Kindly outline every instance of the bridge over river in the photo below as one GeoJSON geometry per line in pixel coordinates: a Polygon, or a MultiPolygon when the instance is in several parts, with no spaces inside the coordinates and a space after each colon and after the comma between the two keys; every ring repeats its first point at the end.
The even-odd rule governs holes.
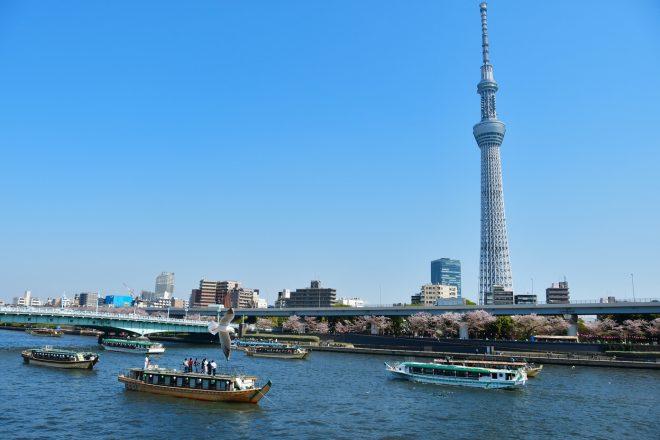
{"type": "MultiPolygon", "coordinates": [[[[208,321],[192,320],[184,318],[167,318],[134,314],[119,314],[104,312],[83,311],[74,309],[35,307],[6,307],[0,307],[0,323],[23,324],[32,326],[47,325],[63,325],[93,328],[106,331],[111,330],[120,330],[143,335],[167,332],[178,333],[208,333],[208,321]]],[[[220,313],[213,313],[219,317],[220,313]]]]}
{"type": "MultiPolygon", "coordinates": [[[[424,312],[436,315],[448,312],[464,313],[476,310],[484,310],[496,316],[533,314],[542,315],[559,315],[569,319],[572,325],[568,335],[575,334],[577,327],[577,317],[583,315],[652,314],[660,314],[660,302],[656,299],[620,300],[614,303],[584,302],[574,302],[566,304],[533,304],[499,305],[399,306],[378,306],[354,308],[350,307],[288,308],[243,308],[235,309],[236,317],[286,317],[295,315],[300,316],[327,317],[375,316],[409,316],[420,312],[424,312]]],[[[34,325],[67,325],[94,328],[102,330],[120,330],[143,335],[166,332],[175,333],[207,333],[208,320],[197,320],[187,319],[188,315],[195,315],[219,318],[224,312],[223,307],[185,308],[172,308],[166,309],[146,308],[147,313],[167,312],[168,318],[147,315],[84,311],[75,309],[36,307],[23,307],[1,306],[0,311],[0,323],[10,323],[34,325]]]]}

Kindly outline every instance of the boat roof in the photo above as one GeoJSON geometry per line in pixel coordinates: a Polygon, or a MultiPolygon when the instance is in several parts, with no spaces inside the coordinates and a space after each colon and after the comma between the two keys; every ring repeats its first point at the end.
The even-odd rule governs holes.
{"type": "Polygon", "coordinates": [[[96,355],[96,353],[89,352],[83,351],[78,351],[48,347],[44,347],[40,348],[33,348],[28,350],[31,351],[37,351],[54,353],[61,354],[92,354],[96,355]]]}
{"type": "Polygon", "coordinates": [[[448,360],[442,359],[434,359],[433,363],[444,364],[455,364],[459,363],[470,364],[487,364],[491,365],[512,366],[523,367],[529,364],[522,362],[515,362],[501,361],[479,360],[475,360],[453,359],[448,360]]]}
{"type": "Polygon", "coordinates": [[[258,378],[255,376],[239,374],[216,374],[215,376],[211,376],[207,374],[201,373],[187,373],[176,369],[162,368],[151,368],[146,370],[143,368],[130,368],[129,370],[133,372],[144,372],[150,374],[158,374],[175,375],[185,377],[208,379],[232,379],[238,377],[245,379],[251,379],[255,380],[258,378]]]}
{"type": "Polygon", "coordinates": [[[498,371],[502,369],[468,366],[458,365],[444,364],[434,363],[412,362],[403,362],[402,365],[419,367],[423,368],[438,369],[450,370],[461,371],[469,371],[476,372],[489,373],[493,371],[498,371]]]}

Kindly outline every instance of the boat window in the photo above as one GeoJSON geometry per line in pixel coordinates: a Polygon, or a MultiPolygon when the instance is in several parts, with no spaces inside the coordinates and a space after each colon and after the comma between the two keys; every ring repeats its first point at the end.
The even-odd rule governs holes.
{"type": "Polygon", "coordinates": [[[195,379],[190,379],[189,382],[189,387],[192,388],[196,388],[197,382],[197,380],[195,379]]]}
{"type": "Polygon", "coordinates": [[[178,377],[177,379],[176,377],[176,386],[180,386],[179,387],[183,385],[183,379],[182,377],[178,377]]]}
{"type": "Polygon", "coordinates": [[[168,386],[171,385],[171,377],[169,376],[165,376],[164,381],[164,385],[168,386]]]}
{"type": "Polygon", "coordinates": [[[202,382],[202,388],[205,389],[209,389],[209,381],[208,379],[204,379],[202,382]]]}
{"type": "Polygon", "coordinates": [[[492,379],[497,379],[497,373],[492,373],[491,376],[492,379]]]}
{"type": "Polygon", "coordinates": [[[153,378],[152,383],[154,384],[158,384],[159,382],[159,377],[160,376],[157,375],[153,376],[153,378]]]}

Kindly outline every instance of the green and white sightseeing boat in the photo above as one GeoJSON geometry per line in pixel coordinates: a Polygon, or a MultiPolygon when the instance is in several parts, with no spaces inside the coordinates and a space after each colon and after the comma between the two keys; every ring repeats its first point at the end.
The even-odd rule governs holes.
{"type": "Polygon", "coordinates": [[[106,339],[104,338],[101,343],[105,350],[129,353],[154,354],[164,353],[165,349],[163,345],[159,343],[150,341],[146,338],[130,339],[106,339]]]}
{"type": "Polygon", "coordinates": [[[432,363],[414,362],[409,361],[391,365],[385,363],[386,370],[398,378],[423,383],[462,386],[491,389],[508,389],[522,387],[527,383],[527,374],[523,368],[512,369],[490,368],[432,363]]]}

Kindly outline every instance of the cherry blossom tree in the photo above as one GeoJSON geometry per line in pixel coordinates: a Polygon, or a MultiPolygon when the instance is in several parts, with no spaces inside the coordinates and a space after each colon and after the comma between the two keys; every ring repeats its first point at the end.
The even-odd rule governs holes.
{"type": "Polygon", "coordinates": [[[622,326],[615,321],[606,317],[605,319],[598,321],[597,331],[599,336],[608,337],[620,337],[622,334],[622,326]]]}
{"type": "Polygon", "coordinates": [[[324,321],[320,321],[322,322],[318,322],[316,328],[316,333],[321,334],[328,334],[329,332],[329,326],[328,322],[324,321]]]}
{"type": "Polygon", "coordinates": [[[256,320],[256,325],[258,329],[268,329],[273,327],[273,324],[272,319],[268,318],[260,318],[256,320]]]}
{"type": "Polygon", "coordinates": [[[371,316],[365,319],[370,328],[374,328],[378,329],[378,333],[383,333],[391,327],[391,319],[383,316],[371,316]]]}
{"type": "Polygon", "coordinates": [[[356,317],[350,324],[350,332],[357,333],[363,333],[367,330],[368,326],[367,320],[363,317],[356,317]]]}
{"type": "Polygon", "coordinates": [[[656,338],[660,336],[660,318],[655,318],[654,320],[650,322],[646,328],[647,335],[652,338],[656,338]]]}
{"type": "Polygon", "coordinates": [[[283,323],[282,327],[284,331],[292,332],[295,333],[299,333],[302,328],[303,323],[302,323],[300,318],[296,315],[292,315],[283,323]]]}
{"type": "Polygon", "coordinates": [[[565,335],[570,325],[563,317],[559,316],[551,316],[546,319],[545,333],[551,335],[565,335]]]}
{"type": "Polygon", "coordinates": [[[436,317],[436,329],[440,331],[442,335],[450,337],[454,337],[458,335],[461,322],[463,318],[463,315],[458,313],[452,312],[447,312],[436,317]]]}
{"type": "Polygon", "coordinates": [[[515,335],[517,339],[527,339],[534,334],[545,333],[547,325],[547,318],[534,314],[529,315],[517,315],[511,316],[515,326],[514,329],[515,335]]]}
{"type": "Polygon", "coordinates": [[[420,312],[415,314],[408,317],[407,320],[410,326],[410,328],[414,336],[425,336],[430,333],[432,317],[429,313],[424,312],[420,312]]]}
{"type": "Polygon", "coordinates": [[[488,326],[495,321],[496,318],[489,313],[483,310],[474,310],[476,311],[471,311],[465,314],[463,319],[468,325],[469,330],[473,335],[478,336],[483,336],[488,326]]]}
{"type": "Polygon", "coordinates": [[[334,332],[340,334],[348,333],[350,330],[350,325],[345,321],[343,322],[339,320],[335,322],[334,327],[334,332]]]}
{"type": "Polygon", "coordinates": [[[622,326],[622,330],[626,337],[627,338],[639,339],[644,337],[646,333],[646,329],[649,324],[647,321],[640,319],[634,320],[625,320],[622,326]]]}

